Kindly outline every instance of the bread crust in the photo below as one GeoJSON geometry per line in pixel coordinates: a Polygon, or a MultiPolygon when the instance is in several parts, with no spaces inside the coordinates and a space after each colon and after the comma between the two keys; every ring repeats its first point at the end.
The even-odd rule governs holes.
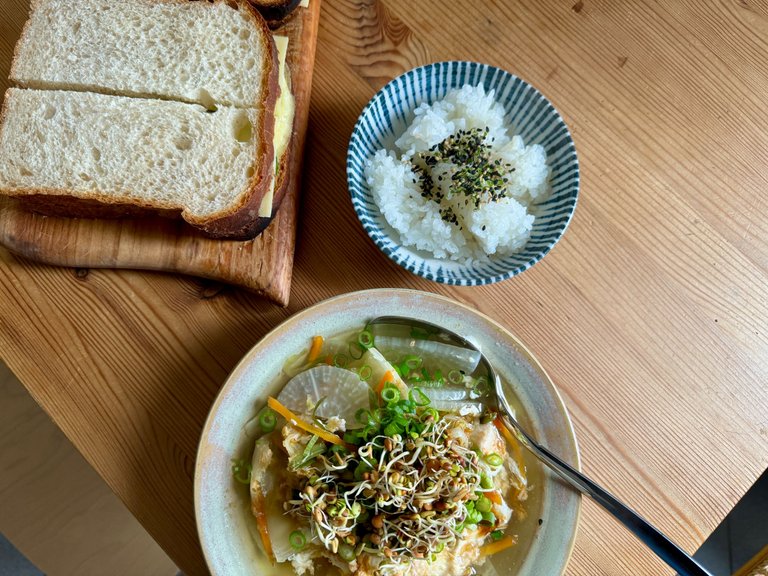
{"type": "Polygon", "coordinates": [[[254,226],[256,231],[255,234],[259,234],[269,226],[276,215],[282,202],[286,195],[290,179],[288,176],[288,168],[291,163],[291,158],[295,151],[294,140],[292,136],[280,160],[278,174],[273,195],[272,208],[271,215],[267,217],[258,217],[257,221],[254,226]]]}
{"type": "Polygon", "coordinates": [[[274,29],[280,27],[287,18],[291,15],[301,2],[301,0],[249,0],[253,7],[258,10],[267,22],[270,28],[274,29]]]}
{"type": "Polygon", "coordinates": [[[16,72],[19,59],[19,54],[22,41],[29,33],[29,30],[31,26],[31,14],[35,11],[40,0],[31,0],[29,6],[28,17],[22,29],[19,39],[15,45],[9,73],[9,80],[19,85],[24,85],[18,81],[16,72]]]}
{"type": "MultiPolygon", "coordinates": [[[[18,198],[26,208],[44,214],[61,216],[94,218],[132,216],[155,216],[180,217],[210,237],[243,240],[251,239],[265,227],[258,216],[259,207],[272,182],[275,162],[273,144],[275,117],[275,106],[280,93],[277,49],[267,23],[248,0],[213,0],[211,4],[235,4],[263,35],[271,58],[265,60],[261,70],[264,89],[263,98],[253,104],[259,117],[260,132],[254,136],[258,141],[253,175],[249,179],[246,191],[238,197],[238,202],[217,213],[200,218],[186,212],[177,206],[161,202],[152,203],[101,194],[97,191],[89,192],[89,197],[78,197],[79,192],[63,189],[22,189],[0,190],[0,194],[18,198]]],[[[0,131],[4,127],[8,101],[7,97],[0,112],[0,131]]],[[[278,184],[284,191],[286,178],[282,158],[278,184]]],[[[171,4],[184,4],[189,0],[143,0],[171,4]]],[[[32,11],[39,0],[32,0],[32,11]]],[[[18,55],[18,43],[13,62],[18,55]]],[[[27,32],[28,22],[23,33],[27,32]]]]}
{"type": "Polygon", "coordinates": [[[115,219],[130,217],[137,217],[158,216],[168,218],[178,219],[181,211],[177,208],[163,208],[158,206],[142,205],[135,203],[127,203],[115,202],[107,203],[97,200],[66,195],[59,190],[35,189],[24,195],[16,197],[21,203],[24,209],[48,216],[76,218],[115,219]]]}

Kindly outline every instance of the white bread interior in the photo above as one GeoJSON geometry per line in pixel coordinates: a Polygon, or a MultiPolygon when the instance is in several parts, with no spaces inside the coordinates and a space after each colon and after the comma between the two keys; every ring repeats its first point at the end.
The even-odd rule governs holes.
{"type": "Polygon", "coordinates": [[[212,113],[202,106],[178,102],[65,91],[8,88],[3,111],[4,120],[0,126],[0,187],[12,195],[52,194],[115,204],[124,203],[155,208],[177,210],[190,222],[210,220],[236,202],[253,179],[259,139],[252,136],[256,110],[222,107],[212,113]]]}
{"type": "Polygon", "coordinates": [[[80,90],[153,97],[198,103],[204,106],[227,105],[242,107],[260,106],[264,91],[264,76],[260,73],[261,63],[272,57],[267,35],[254,27],[254,14],[235,1],[140,0],[32,0],[30,16],[17,46],[10,76],[12,81],[26,87],[80,90]]]}

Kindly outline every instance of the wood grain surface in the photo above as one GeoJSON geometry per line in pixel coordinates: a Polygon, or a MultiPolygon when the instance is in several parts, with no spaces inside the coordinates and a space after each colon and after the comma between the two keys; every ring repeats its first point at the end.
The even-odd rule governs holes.
{"type": "MultiPolygon", "coordinates": [[[[667,1],[551,0],[478,1],[324,0],[321,11],[290,304],[284,309],[243,290],[189,277],[123,270],[74,270],[43,265],[0,250],[0,353],[27,388],[177,564],[189,575],[206,573],[194,526],[192,484],[195,450],[207,411],[229,372],[248,349],[285,317],[329,296],[369,287],[406,287],[446,294],[499,320],[526,343],[553,377],[573,418],[585,469],[690,552],[697,548],[768,465],[768,178],[768,120],[764,103],[768,88],[768,4],[754,0],[667,1]],[[500,66],[531,82],[553,101],[572,131],[580,158],[582,189],[575,217],[560,244],[541,262],[518,277],[496,285],[468,288],[440,286],[410,275],[379,253],[355,218],[345,185],[345,147],[358,114],[379,86],[411,66],[444,59],[469,59],[500,66]]],[[[568,576],[672,574],[665,566],[597,506],[586,500],[568,576]]],[[[8,59],[8,27],[20,26],[23,0],[8,0],[0,5],[2,62],[8,59]]]]}
{"type": "MultiPolygon", "coordinates": [[[[211,239],[181,220],[165,218],[143,218],[101,219],[48,217],[28,211],[16,199],[0,198],[0,245],[26,258],[50,264],[82,268],[128,268],[177,272],[230,283],[247,288],[285,306],[289,301],[297,223],[297,211],[301,180],[301,168],[308,116],[318,24],[319,1],[310,9],[301,9],[276,32],[289,38],[286,63],[290,73],[295,105],[294,129],[289,145],[287,166],[288,180],[280,195],[276,195],[272,219],[263,218],[265,230],[251,241],[228,241],[211,239]]],[[[3,37],[9,49],[3,56],[3,94],[6,87],[13,45],[26,18],[26,10],[12,10],[8,20],[19,25],[3,37]]]]}

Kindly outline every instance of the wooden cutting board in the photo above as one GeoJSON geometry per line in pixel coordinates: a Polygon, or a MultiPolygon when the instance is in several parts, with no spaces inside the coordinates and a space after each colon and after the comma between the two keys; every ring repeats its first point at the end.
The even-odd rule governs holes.
{"type": "Polygon", "coordinates": [[[302,159],[307,123],[321,0],[310,0],[308,8],[298,7],[296,13],[275,33],[290,37],[287,58],[296,105],[293,135],[289,160],[289,179],[284,197],[267,228],[255,240],[243,241],[210,240],[181,221],[159,218],[101,220],[47,217],[24,210],[18,201],[6,198],[0,199],[0,243],[16,254],[41,262],[56,265],[87,268],[124,268],[167,271],[192,275],[238,285],[261,294],[283,306],[288,305],[296,235],[302,159]]]}

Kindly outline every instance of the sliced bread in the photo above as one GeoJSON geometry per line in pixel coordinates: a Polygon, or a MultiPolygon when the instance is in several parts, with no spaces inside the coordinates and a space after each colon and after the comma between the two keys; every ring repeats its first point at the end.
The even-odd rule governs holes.
{"type": "Polygon", "coordinates": [[[197,103],[207,107],[226,105],[241,107],[263,107],[270,94],[276,91],[276,59],[271,35],[262,17],[244,0],[187,1],[181,0],[32,0],[30,15],[17,45],[10,75],[11,80],[25,87],[95,91],[104,93],[153,97],[197,103]]]}
{"type": "Polygon", "coordinates": [[[264,228],[271,214],[276,185],[279,193],[286,179],[275,182],[275,170],[285,166],[288,146],[282,146],[285,118],[288,109],[292,133],[292,100],[275,44],[263,19],[246,0],[119,0],[79,0],[75,3],[58,0],[32,0],[30,18],[17,45],[11,78],[30,90],[8,90],[2,118],[0,153],[0,194],[21,197],[27,207],[51,214],[87,217],[103,217],[147,211],[180,216],[212,237],[250,239],[264,228]],[[174,138],[192,130],[192,149],[173,149],[174,138]],[[107,118],[115,121],[111,130],[106,129],[107,118]],[[35,138],[26,144],[20,140],[31,135],[35,138]],[[49,118],[49,110],[64,111],[49,118]],[[94,149],[100,157],[87,156],[94,149]],[[91,126],[102,126],[91,134],[91,126]],[[126,139],[116,136],[125,130],[126,139]]]}
{"type": "Polygon", "coordinates": [[[180,213],[185,220],[215,237],[249,238],[262,198],[256,192],[263,181],[271,176],[272,161],[259,161],[271,152],[271,138],[261,138],[253,132],[258,110],[223,107],[212,113],[202,106],[171,101],[105,95],[94,93],[10,88],[7,92],[0,122],[0,187],[6,194],[25,198],[39,209],[50,207],[55,214],[83,215],[95,204],[130,212],[137,208],[168,213],[180,213]]]}

